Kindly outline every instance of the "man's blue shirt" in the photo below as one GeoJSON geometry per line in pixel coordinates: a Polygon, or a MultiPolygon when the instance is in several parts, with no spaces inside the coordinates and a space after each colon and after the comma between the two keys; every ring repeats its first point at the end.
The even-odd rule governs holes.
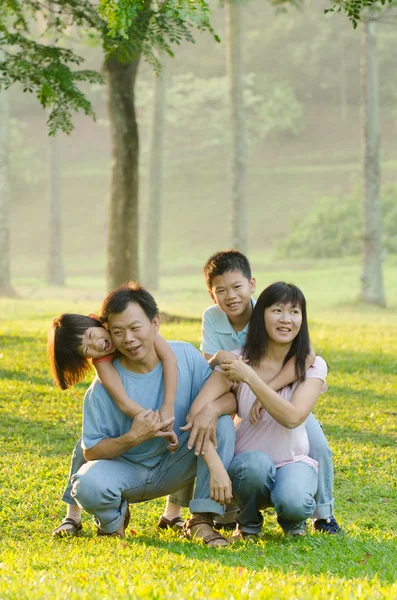
{"type": "MultiPolygon", "coordinates": [[[[84,449],[90,449],[103,439],[120,437],[131,429],[132,420],[119,409],[97,377],[87,391],[84,400],[82,445],[84,449]]],[[[179,435],[181,426],[186,425],[186,416],[192,404],[208,377],[212,374],[212,370],[196,348],[189,344],[182,342],[169,342],[178,362],[178,382],[175,406],[175,416],[174,431],[179,435]]],[[[163,404],[164,394],[163,370],[161,361],[151,372],[144,374],[136,374],[124,368],[121,364],[119,359],[115,359],[113,363],[119,374],[128,396],[137,402],[145,409],[159,410],[163,404]]],[[[149,466],[155,466],[167,450],[167,442],[161,438],[152,438],[131,449],[122,455],[123,459],[149,466]]]]}

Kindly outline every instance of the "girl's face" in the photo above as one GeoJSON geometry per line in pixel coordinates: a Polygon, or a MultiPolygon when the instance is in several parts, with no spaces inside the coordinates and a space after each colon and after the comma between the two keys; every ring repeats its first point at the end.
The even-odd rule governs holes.
{"type": "Polygon", "coordinates": [[[293,305],[290,303],[276,303],[265,309],[264,318],[266,331],[270,339],[274,342],[280,344],[291,344],[300,331],[302,320],[302,313],[299,305],[293,305]]]}
{"type": "Polygon", "coordinates": [[[96,327],[94,326],[87,329],[81,339],[81,343],[78,347],[78,352],[82,357],[94,359],[102,357],[112,353],[114,350],[114,346],[109,332],[103,327],[96,327]]]}

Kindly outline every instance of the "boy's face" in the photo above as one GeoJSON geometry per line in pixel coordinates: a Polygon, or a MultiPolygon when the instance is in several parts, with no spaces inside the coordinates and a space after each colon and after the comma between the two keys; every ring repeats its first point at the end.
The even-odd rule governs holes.
{"type": "Polygon", "coordinates": [[[251,301],[251,294],[255,292],[256,283],[255,278],[247,279],[239,269],[232,271],[225,271],[222,275],[218,275],[213,278],[210,293],[211,297],[221,310],[226,313],[230,320],[242,315],[250,305],[251,301]]]}

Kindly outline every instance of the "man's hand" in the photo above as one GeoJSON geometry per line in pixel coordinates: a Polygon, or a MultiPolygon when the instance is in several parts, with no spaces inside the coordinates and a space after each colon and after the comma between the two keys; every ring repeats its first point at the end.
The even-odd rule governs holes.
{"type": "Polygon", "coordinates": [[[203,455],[207,452],[209,442],[211,441],[216,449],[217,445],[216,434],[217,419],[218,415],[216,411],[216,408],[213,403],[209,403],[208,405],[201,409],[193,419],[188,415],[187,418],[187,424],[180,429],[184,431],[192,430],[188,442],[188,448],[190,449],[195,445],[195,455],[203,455]]]}
{"type": "Polygon", "coordinates": [[[221,504],[230,504],[232,500],[232,484],[227,472],[222,463],[218,464],[218,462],[215,467],[210,467],[210,495],[211,499],[221,504]]]}
{"type": "Polygon", "coordinates": [[[255,399],[250,411],[249,416],[250,423],[255,426],[261,418],[265,410],[263,406],[258,399],[255,399]]]}
{"type": "Polygon", "coordinates": [[[168,432],[167,428],[174,422],[175,417],[171,417],[161,422],[160,416],[158,411],[144,410],[139,413],[134,419],[129,433],[134,447],[146,441],[155,437],[162,437],[167,439],[171,442],[175,441],[176,434],[172,430],[168,432]]]}

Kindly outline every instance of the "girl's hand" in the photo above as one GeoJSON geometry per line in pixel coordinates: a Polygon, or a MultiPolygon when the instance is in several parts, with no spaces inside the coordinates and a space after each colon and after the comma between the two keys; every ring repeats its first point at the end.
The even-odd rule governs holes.
{"type": "Polygon", "coordinates": [[[261,418],[265,410],[263,406],[259,401],[258,399],[255,399],[250,411],[249,416],[250,423],[255,426],[261,418]]]}
{"type": "Polygon", "coordinates": [[[223,505],[230,504],[232,500],[232,484],[227,472],[221,462],[214,467],[210,467],[210,495],[211,499],[223,505]]]}
{"type": "MultiPolygon", "coordinates": [[[[172,432],[173,436],[169,438],[169,442],[167,448],[169,450],[173,453],[178,449],[179,445],[179,440],[177,434],[173,430],[173,423],[171,423],[166,430],[172,432]]],[[[163,405],[160,409],[159,413],[160,415],[160,421],[165,421],[173,417],[174,417],[174,409],[166,407],[163,405]]]]}
{"type": "Polygon", "coordinates": [[[231,381],[239,382],[243,382],[247,383],[247,378],[251,375],[253,371],[251,367],[243,360],[242,356],[239,356],[238,359],[232,360],[227,360],[221,364],[221,367],[224,372],[225,376],[231,381]]]}

